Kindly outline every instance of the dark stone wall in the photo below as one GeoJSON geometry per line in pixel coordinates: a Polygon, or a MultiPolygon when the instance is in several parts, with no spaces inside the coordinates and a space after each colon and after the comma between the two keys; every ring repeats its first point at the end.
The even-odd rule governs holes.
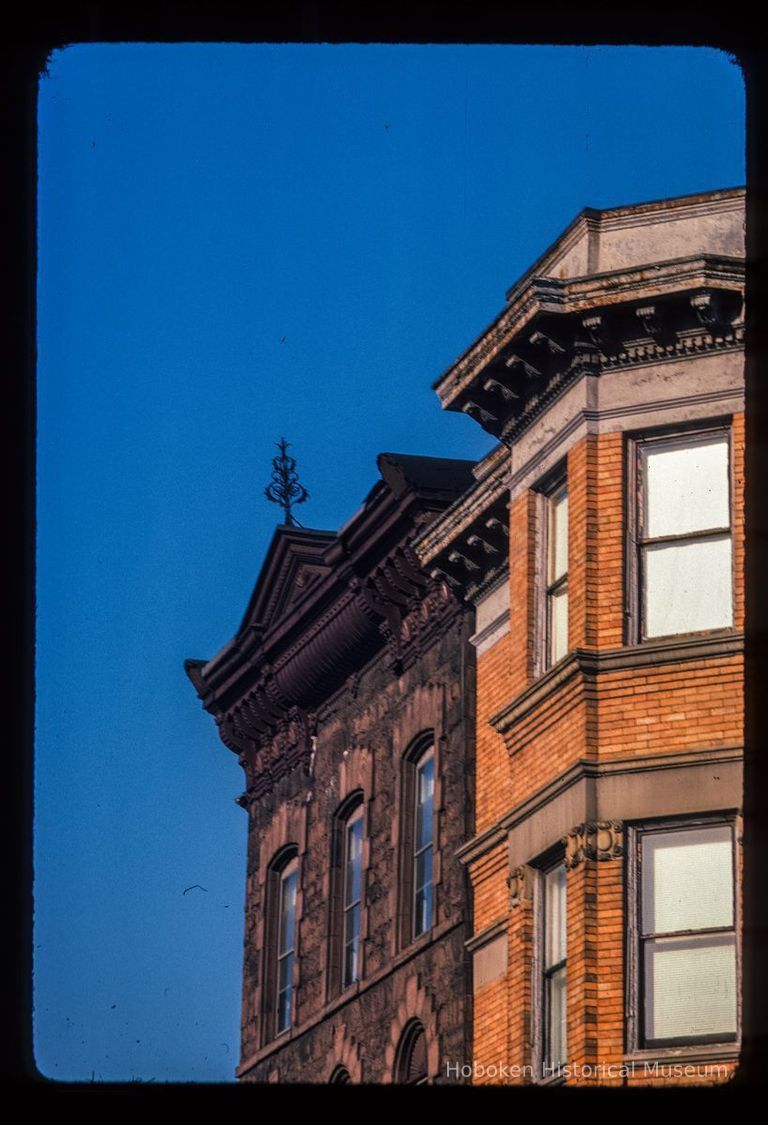
{"type": "Polygon", "coordinates": [[[312,774],[300,767],[281,779],[273,790],[250,805],[242,1034],[242,1076],[246,1081],[327,1082],[337,1064],[345,1065],[354,1082],[392,1082],[399,1037],[410,1019],[418,1018],[426,1027],[431,1081],[445,1081],[445,1063],[469,1060],[468,963],[463,944],[471,932],[465,873],[453,853],[471,833],[474,673],[474,649],[466,642],[473,629],[473,611],[459,606],[443,617],[442,632],[400,673],[385,649],[318,713],[312,774]],[[436,762],[436,809],[435,916],[432,931],[413,942],[399,940],[397,923],[402,794],[402,757],[414,738],[434,730],[436,762]],[[347,794],[361,787],[365,793],[367,825],[364,859],[362,979],[343,995],[335,995],[328,969],[331,834],[334,815],[347,794]],[[300,892],[298,906],[298,985],[295,989],[294,1025],[289,1033],[267,1044],[267,1030],[261,1026],[265,869],[281,846],[295,842],[300,855],[300,892]]]}

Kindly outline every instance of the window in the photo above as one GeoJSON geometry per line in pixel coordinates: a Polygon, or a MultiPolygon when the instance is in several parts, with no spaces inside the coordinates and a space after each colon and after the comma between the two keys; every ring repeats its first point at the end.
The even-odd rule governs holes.
{"type": "Polygon", "coordinates": [[[737,965],[734,857],[734,826],[730,823],[688,823],[657,830],[637,830],[633,849],[635,869],[630,876],[630,886],[634,891],[637,930],[630,957],[633,973],[634,1004],[637,1022],[633,1045],[645,1048],[734,1041],[737,1036],[737,965]]]}
{"type": "Polygon", "coordinates": [[[416,786],[414,848],[414,869],[413,938],[417,937],[432,926],[433,914],[432,872],[433,846],[434,762],[434,755],[431,747],[419,760],[416,767],[416,786]]]}
{"type": "Polygon", "coordinates": [[[329,1081],[330,1084],[351,1084],[352,1080],[348,1070],[344,1066],[340,1064],[335,1069],[329,1081]]]}
{"type": "Polygon", "coordinates": [[[342,987],[346,988],[359,979],[359,953],[361,908],[363,807],[361,803],[348,819],[344,827],[344,875],[343,898],[343,962],[342,987]]]}
{"type": "Polygon", "coordinates": [[[361,944],[364,884],[363,853],[365,806],[362,792],[358,791],[346,799],[333,818],[331,844],[331,873],[329,911],[328,978],[328,998],[332,997],[356,983],[361,977],[361,944]]]}
{"type": "Polygon", "coordinates": [[[428,1080],[427,1042],[424,1028],[420,1022],[414,1021],[405,1029],[400,1043],[395,1070],[395,1081],[402,1084],[426,1084],[428,1080]]]}
{"type": "Polygon", "coordinates": [[[646,439],[637,443],[637,498],[636,543],[637,572],[632,585],[640,587],[635,597],[639,622],[635,635],[641,640],[661,636],[727,628],[733,625],[729,435],[720,429],[700,433],[664,438],[646,439]]]}
{"type": "Polygon", "coordinates": [[[435,855],[435,750],[430,736],[429,741],[421,737],[403,760],[401,799],[401,844],[398,935],[400,947],[404,947],[432,928],[435,918],[434,885],[435,855]]]}
{"type": "Polygon", "coordinates": [[[265,894],[264,967],[262,996],[263,1018],[263,1041],[266,1042],[289,1029],[293,1021],[296,962],[297,903],[299,862],[296,847],[292,846],[282,850],[268,867],[265,894]]]}
{"type": "Polygon", "coordinates": [[[564,657],[568,651],[568,493],[566,481],[562,480],[544,496],[545,509],[544,530],[544,585],[545,589],[543,630],[544,634],[544,667],[548,668],[564,657]]]}
{"type": "Polygon", "coordinates": [[[293,969],[295,950],[295,927],[298,860],[294,859],[285,867],[280,876],[278,945],[277,950],[277,1001],[276,1005],[277,1017],[276,1033],[280,1034],[291,1026],[291,1017],[293,981],[293,969]]]}
{"type": "Polygon", "coordinates": [[[566,1020],[567,1013],[566,964],[566,870],[563,862],[541,873],[542,907],[541,911],[542,1021],[542,1072],[544,1077],[549,1076],[566,1063],[567,1053],[566,1020]]]}

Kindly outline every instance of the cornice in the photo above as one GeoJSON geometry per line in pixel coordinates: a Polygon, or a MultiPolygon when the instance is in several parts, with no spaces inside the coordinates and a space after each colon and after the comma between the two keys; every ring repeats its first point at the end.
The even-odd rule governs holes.
{"type": "Polygon", "coordinates": [[[447,542],[452,541],[465,532],[472,530],[482,516],[501,500],[505,500],[509,482],[508,450],[502,445],[499,454],[490,472],[483,475],[475,486],[468,490],[449,507],[420,535],[413,541],[413,548],[421,564],[425,569],[445,548],[447,542]]]}
{"type": "Polygon", "coordinates": [[[642,302],[675,294],[710,289],[743,290],[745,266],[743,259],[723,255],[696,255],[627,269],[613,270],[566,279],[542,276],[531,277],[471,349],[440,377],[435,386],[442,405],[447,408],[460,409],[455,404],[458,396],[471,385],[477,375],[502,348],[513,343],[535,316],[541,313],[574,314],[630,302],[642,302]]]}
{"type": "Polygon", "coordinates": [[[311,770],[319,715],[338,692],[377,656],[384,658],[391,673],[401,674],[421,656],[437,638],[451,628],[462,608],[444,581],[425,579],[415,568],[407,546],[392,553],[365,582],[352,575],[347,591],[279,661],[254,665],[253,679],[234,699],[215,713],[222,740],[237,754],[246,774],[246,790],[237,801],[245,807],[265,796],[284,775],[301,766],[311,770]]]}

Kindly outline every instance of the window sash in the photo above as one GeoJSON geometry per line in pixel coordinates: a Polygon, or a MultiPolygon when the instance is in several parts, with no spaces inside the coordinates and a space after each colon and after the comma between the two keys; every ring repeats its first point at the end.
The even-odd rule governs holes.
{"type": "Polygon", "coordinates": [[[568,598],[567,575],[547,593],[547,665],[552,666],[565,656],[568,651],[568,612],[569,602],[568,598]]]}
{"type": "Polygon", "coordinates": [[[544,666],[548,668],[564,657],[568,651],[568,551],[569,499],[567,481],[562,481],[544,497],[545,508],[544,579],[544,639],[543,654],[544,666]]]}
{"type": "Polygon", "coordinates": [[[642,940],[641,961],[644,987],[643,1008],[644,1042],[646,1046],[687,1044],[734,1041],[737,1036],[737,1006],[736,936],[733,931],[689,935],[675,935],[663,938],[647,937],[642,940]]]}
{"type": "MultiPolygon", "coordinates": [[[[628,1037],[630,1049],[672,1048],[734,1042],[739,1039],[740,983],[738,932],[738,895],[735,830],[733,820],[693,819],[630,828],[630,896],[633,920],[628,932],[628,1037]],[[689,908],[691,921],[707,919],[708,908],[683,892],[678,918],[663,909],[660,920],[677,928],[656,931],[657,911],[648,909],[646,901],[657,858],[673,849],[676,836],[682,849],[701,846],[709,877],[726,879],[725,896],[714,894],[709,914],[717,924],[683,928],[689,908]],[[727,866],[717,854],[717,845],[729,842],[727,866]],[[680,1017],[688,1009],[687,1025],[680,1017]],[[659,851],[651,851],[658,841],[659,851]],[[686,907],[686,896],[693,905],[686,907]]],[[[686,888],[693,880],[689,862],[672,863],[663,877],[673,889],[676,881],[686,888]]]]}
{"type": "Polygon", "coordinates": [[[293,860],[280,874],[278,902],[278,921],[276,969],[276,1031],[278,1035],[290,1027],[293,986],[293,971],[295,952],[296,899],[298,868],[297,861],[293,860]]]}
{"type": "Polygon", "coordinates": [[[412,918],[412,932],[414,939],[431,928],[433,919],[433,851],[434,785],[434,753],[430,749],[415,763],[414,824],[412,918]]]}
{"type": "Polygon", "coordinates": [[[641,890],[640,932],[643,937],[663,937],[678,934],[717,932],[733,929],[735,922],[735,873],[733,869],[733,831],[730,824],[644,833],[641,839],[641,890]],[[716,878],[723,880],[723,890],[719,895],[712,885],[716,878]],[[698,874],[702,867],[708,872],[707,882],[703,884],[698,874]]]}
{"type": "MultiPolygon", "coordinates": [[[[630,616],[634,621],[634,640],[642,640],[733,628],[734,593],[732,531],[733,520],[730,433],[726,428],[684,434],[638,439],[635,444],[635,501],[632,590],[629,596],[630,616]],[[714,471],[725,473],[716,485],[714,501],[710,500],[706,489],[698,492],[699,508],[711,515],[698,525],[684,509],[678,531],[671,528],[669,517],[655,520],[650,510],[652,488],[660,495],[663,482],[661,466],[652,475],[648,463],[654,454],[691,452],[711,446],[714,471]],[[707,550],[707,545],[729,542],[729,551],[707,550]],[[697,581],[686,590],[685,577],[697,574],[697,581]],[[665,582],[670,593],[664,597],[665,582]]],[[[695,512],[698,484],[695,473],[688,472],[688,492],[691,510],[695,512]]],[[[686,493],[684,483],[677,500],[686,493]]]]}
{"type": "Polygon", "coordinates": [[[730,453],[728,433],[711,431],[647,440],[641,445],[641,463],[643,484],[640,517],[641,535],[661,539],[697,532],[705,532],[731,526],[730,465],[730,453]],[[654,469],[657,458],[667,455],[673,459],[682,455],[695,455],[695,450],[700,450],[704,464],[683,470],[683,488],[678,490],[677,501],[683,500],[675,522],[672,511],[664,511],[663,505],[675,501],[676,484],[674,464],[654,469]],[[716,490],[706,487],[706,462],[708,458],[711,463],[710,471],[724,474],[723,480],[715,478],[716,490]],[[656,514],[651,512],[653,491],[658,495],[656,514]],[[701,512],[708,513],[710,518],[701,521],[701,512]],[[721,516],[727,516],[725,523],[721,516]]]}
{"type": "Polygon", "coordinates": [[[548,1078],[548,1072],[567,1062],[567,876],[564,864],[560,863],[554,867],[542,872],[540,885],[542,894],[540,947],[542,994],[542,1035],[541,1058],[543,1076],[548,1078]]]}
{"type": "Polygon", "coordinates": [[[543,1065],[545,1069],[553,1069],[566,1064],[567,1058],[567,981],[566,962],[563,962],[544,973],[544,1050],[543,1065]]]}
{"type": "Polygon", "coordinates": [[[359,979],[359,950],[362,884],[362,805],[348,820],[345,824],[343,910],[343,939],[342,987],[348,987],[359,979]]]}

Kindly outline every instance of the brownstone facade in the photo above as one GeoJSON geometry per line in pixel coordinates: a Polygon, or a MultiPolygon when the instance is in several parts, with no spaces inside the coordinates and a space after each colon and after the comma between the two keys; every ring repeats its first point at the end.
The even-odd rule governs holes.
{"type": "Polygon", "coordinates": [[[737,1064],[740,1035],[740,899],[743,724],[743,556],[744,404],[743,379],[743,191],[731,190],[602,212],[585,211],[514,287],[500,316],[435,385],[444,407],[466,412],[500,441],[476,472],[476,484],[414,544],[424,567],[477,607],[475,828],[459,851],[472,883],[473,933],[466,945],[473,961],[473,1082],[622,1085],[725,1082],[737,1064]],[[501,505],[508,506],[508,554],[497,535],[501,505]]]}
{"type": "Polygon", "coordinates": [[[472,830],[471,806],[474,652],[468,641],[474,615],[441,578],[426,579],[409,544],[474,480],[469,462],[383,455],[379,460],[381,478],[357,513],[337,534],[279,526],[238,635],[211,661],[187,661],[188,673],[227,746],[238,755],[247,783],[239,801],[249,817],[240,1078],[250,1082],[377,1083],[446,1081],[445,1061],[463,1061],[470,1051],[467,880],[456,851],[472,830]]]}

